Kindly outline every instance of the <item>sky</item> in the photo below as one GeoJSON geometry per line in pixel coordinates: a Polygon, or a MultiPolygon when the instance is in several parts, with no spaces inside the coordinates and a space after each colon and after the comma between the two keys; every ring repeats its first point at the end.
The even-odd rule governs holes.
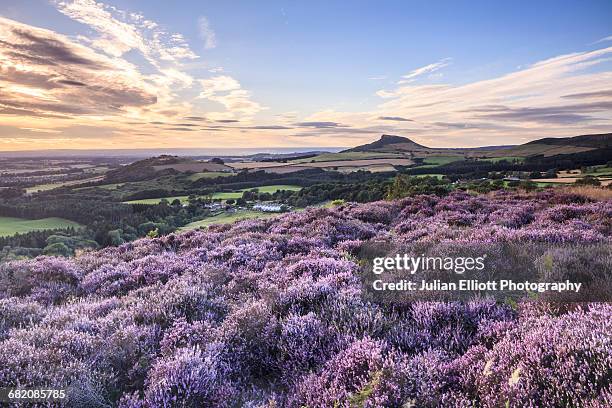
{"type": "Polygon", "coordinates": [[[383,134],[401,135],[433,148],[517,144],[540,138],[612,132],[612,1],[556,1],[259,1],[65,0],[0,0],[0,151],[51,149],[346,147],[373,141],[383,134]]]}

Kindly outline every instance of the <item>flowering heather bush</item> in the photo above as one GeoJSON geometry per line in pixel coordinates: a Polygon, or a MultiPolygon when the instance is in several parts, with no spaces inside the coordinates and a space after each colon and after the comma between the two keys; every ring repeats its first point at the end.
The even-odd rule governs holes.
{"type": "Polygon", "coordinates": [[[514,307],[487,299],[440,303],[421,301],[395,304],[378,302],[366,293],[360,278],[360,248],[373,240],[411,248],[430,245],[438,254],[490,253],[493,267],[517,268],[500,247],[528,254],[531,248],[550,243],[571,243],[534,256],[532,265],[524,265],[545,278],[571,277],[574,270],[591,264],[589,279],[602,279],[611,269],[612,203],[549,192],[529,195],[503,192],[476,197],[459,191],[443,198],[425,195],[395,201],[312,209],[268,219],[252,220],[153,239],[145,239],[67,259],[46,257],[0,265],[0,385],[64,387],[69,391],[65,406],[178,407],[387,407],[612,406],[612,306],[608,304],[576,304],[572,307],[560,307],[526,299],[514,307]]]}

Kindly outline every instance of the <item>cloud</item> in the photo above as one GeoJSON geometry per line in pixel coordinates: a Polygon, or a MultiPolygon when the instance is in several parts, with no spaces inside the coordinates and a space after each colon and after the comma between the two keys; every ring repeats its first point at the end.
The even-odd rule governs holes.
{"type": "Polygon", "coordinates": [[[410,119],[405,118],[397,116],[380,116],[377,118],[378,120],[391,121],[408,122],[412,122],[412,120],[410,119]]]}
{"type": "Polygon", "coordinates": [[[209,20],[205,16],[201,16],[198,20],[199,35],[204,42],[204,47],[207,49],[211,49],[217,47],[216,37],[215,33],[210,26],[209,20]]]}
{"type": "Polygon", "coordinates": [[[145,18],[137,13],[129,13],[93,0],[77,0],[67,1],[53,0],[58,10],[72,19],[86,25],[91,29],[98,33],[98,37],[93,39],[82,38],[95,48],[115,57],[119,57],[131,50],[139,50],[154,66],[159,66],[159,61],[170,61],[174,62],[184,59],[194,59],[198,57],[189,47],[182,35],[175,33],[168,33],[160,28],[158,24],[145,18]]]}
{"type": "Polygon", "coordinates": [[[603,98],[608,98],[612,99],[612,90],[603,90],[599,91],[589,92],[575,94],[563,95],[562,98],[579,99],[603,98]]]}
{"type": "Polygon", "coordinates": [[[498,107],[479,109],[472,110],[475,112],[491,112],[477,115],[480,118],[485,118],[506,121],[537,122],[544,124],[572,124],[582,122],[587,122],[593,120],[594,116],[585,115],[585,113],[590,113],[612,111],[612,100],[610,101],[604,101],[560,106],[556,106],[537,108],[526,107],[518,108],[498,107]]]}
{"type": "Polygon", "coordinates": [[[240,129],[261,130],[285,130],[292,129],[294,128],[290,127],[279,125],[255,125],[257,126],[244,127],[240,127],[240,129]]]}
{"type": "Polygon", "coordinates": [[[33,27],[0,17],[0,99],[0,113],[42,117],[50,115],[58,116],[118,114],[126,109],[154,105],[158,98],[148,90],[149,86],[136,73],[131,65],[119,63],[84,46],[75,43],[66,37],[47,30],[33,27]]]}
{"type": "Polygon", "coordinates": [[[251,100],[251,94],[249,91],[242,89],[241,85],[235,78],[226,75],[222,75],[199,81],[203,90],[198,97],[219,103],[224,106],[226,110],[230,113],[243,116],[250,117],[264,109],[259,103],[251,100]]]}
{"type": "Polygon", "coordinates": [[[483,141],[490,145],[492,138],[510,143],[549,136],[564,136],[595,132],[612,119],[612,93],[610,87],[612,73],[604,64],[612,56],[612,47],[561,55],[534,63],[523,68],[494,78],[457,85],[449,84],[430,84],[424,85],[402,84],[394,89],[377,92],[382,99],[378,108],[349,123],[354,126],[365,124],[368,117],[381,115],[411,118],[417,124],[411,137],[438,140],[437,146],[445,144],[452,146],[472,145],[479,141],[474,137],[479,132],[489,138],[483,141]],[[439,136],[439,124],[444,124],[448,131],[444,136],[439,136]]]}
{"type": "Polygon", "coordinates": [[[311,121],[307,122],[299,122],[294,124],[295,126],[302,127],[322,128],[334,128],[345,127],[345,125],[342,125],[336,122],[324,121],[311,121]]]}
{"type": "Polygon", "coordinates": [[[425,74],[432,73],[450,64],[452,58],[446,58],[439,61],[416,69],[401,77],[403,78],[397,83],[399,84],[413,82],[416,78],[425,74]]]}
{"type": "Polygon", "coordinates": [[[595,43],[599,43],[603,42],[612,41],[612,35],[610,36],[608,36],[600,39],[595,42],[595,43]]]}

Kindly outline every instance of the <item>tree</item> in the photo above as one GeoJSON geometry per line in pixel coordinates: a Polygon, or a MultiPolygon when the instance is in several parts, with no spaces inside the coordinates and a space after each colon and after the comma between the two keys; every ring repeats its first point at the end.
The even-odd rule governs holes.
{"type": "Polygon", "coordinates": [[[578,178],[575,182],[575,184],[582,185],[600,186],[602,184],[601,183],[598,179],[594,177],[589,175],[581,178],[578,178]]]}
{"type": "Polygon", "coordinates": [[[116,229],[108,232],[108,235],[111,245],[116,246],[118,246],[124,243],[125,241],[122,237],[122,232],[124,232],[120,229],[116,229]]]}
{"type": "Polygon", "coordinates": [[[70,257],[74,252],[67,246],[64,243],[58,242],[46,246],[43,250],[43,255],[70,257]]]}
{"type": "Polygon", "coordinates": [[[536,189],[537,188],[537,184],[534,182],[530,180],[524,180],[519,183],[519,187],[525,190],[526,191],[532,191],[536,189]]]}

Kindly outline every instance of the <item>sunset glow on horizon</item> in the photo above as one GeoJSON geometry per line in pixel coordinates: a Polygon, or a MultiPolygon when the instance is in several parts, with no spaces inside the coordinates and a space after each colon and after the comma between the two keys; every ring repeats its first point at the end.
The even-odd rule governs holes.
{"type": "Polygon", "coordinates": [[[431,147],[450,147],[518,144],[540,138],[610,132],[612,116],[612,2],[573,3],[560,8],[555,2],[491,5],[483,2],[464,7],[457,3],[385,2],[378,4],[344,4],[308,3],[308,7],[288,2],[205,4],[193,1],[180,2],[180,7],[150,5],[143,1],[5,1],[0,4],[0,151],[63,149],[321,147],[355,146],[376,139],[382,134],[396,134],[431,147]],[[439,18],[424,25],[434,13],[439,18]],[[452,34],[461,24],[461,36],[452,34]]]}

